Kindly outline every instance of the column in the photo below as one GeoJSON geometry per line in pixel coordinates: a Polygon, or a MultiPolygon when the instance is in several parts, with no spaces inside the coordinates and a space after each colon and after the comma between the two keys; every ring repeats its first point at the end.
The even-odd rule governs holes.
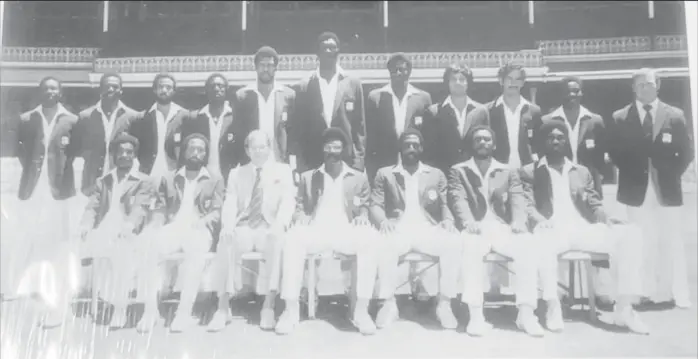
{"type": "Polygon", "coordinates": [[[655,11],[655,6],[654,1],[647,1],[648,11],[648,20],[647,24],[648,34],[650,38],[651,49],[656,50],[655,38],[657,34],[656,28],[655,11]]]}
{"type": "Polygon", "coordinates": [[[247,25],[248,17],[248,1],[241,1],[241,50],[240,54],[247,54],[247,31],[248,23],[247,25]]]}
{"type": "Polygon", "coordinates": [[[383,47],[383,52],[390,52],[391,50],[389,45],[388,37],[389,15],[389,1],[383,1],[382,4],[383,26],[382,25],[383,47]]]}
{"type": "Polygon", "coordinates": [[[101,14],[102,20],[102,32],[100,38],[100,43],[102,48],[109,48],[109,40],[110,32],[109,34],[110,18],[110,1],[103,1],[101,14]]]}

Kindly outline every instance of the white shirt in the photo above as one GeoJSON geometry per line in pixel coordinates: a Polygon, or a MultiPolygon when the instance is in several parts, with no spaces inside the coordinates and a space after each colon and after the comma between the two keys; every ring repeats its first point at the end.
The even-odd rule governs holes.
{"type": "Polygon", "coordinates": [[[259,122],[259,129],[267,134],[272,144],[276,144],[275,135],[275,114],[276,96],[276,92],[281,91],[281,88],[274,86],[269,95],[268,99],[265,99],[261,92],[256,88],[251,88],[257,95],[259,122]]]}
{"type": "Polygon", "coordinates": [[[492,158],[490,165],[483,177],[483,175],[475,162],[474,157],[465,162],[465,166],[471,170],[474,174],[478,176],[482,185],[481,190],[486,202],[486,212],[483,221],[495,219],[496,215],[492,209],[491,204],[491,198],[489,195],[489,180],[491,175],[495,170],[506,169],[508,165],[505,165],[492,158]]]}
{"type": "Polygon", "coordinates": [[[521,111],[524,105],[531,104],[521,95],[519,105],[512,112],[504,102],[503,98],[501,95],[494,106],[502,105],[504,109],[505,119],[507,125],[510,149],[510,155],[508,165],[512,168],[516,168],[521,167],[521,162],[518,149],[519,134],[521,119],[521,111]]]}
{"type": "Polygon", "coordinates": [[[182,199],[179,211],[178,212],[173,219],[172,222],[181,221],[185,221],[193,223],[199,219],[197,212],[194,194],[199,180],[203,178],[211,178],[209,171],[205,167],[201,169],[199,173],[195,179],[191,181],[186,178],[186,169],[184,166],[176,172],[175,178],[180,175],[184,180],[184,185],[182,199]]]}
{"type": "Polygon", "coordinates": [[[44,152],[41,170],[39,176],[36,187],[32,193],[32,198],[37,198],[37,201],[41,201],[45,199],[51,199],[53,198],[49,180],[48,169],[48,153],[50,145],[50,140],[58,118],[62,114],[70,114],[60,103],[57,106],[57,111],[49,123],[48,119],[44,116],[42,105],[37,106],[34,111],[38,113],[42,120],[42,124],[44,139],[44,152]]]}
{"type": "Polygon", "coordinates": [[[558,116],[564,119],[565,125],[567,126],[569,134],[569,141],[572,152],[572,158],[573,162],[577,163],[577,154],[579,137],[580,121],[584,116],[591,116],[591,112],[587,110],[584,106],[580,106],[578,117],[575,123],[574,127],[571,126],[568,119],[566,115],[563,107],[561,106],[552,113],[550,117],[556,117],[558,116]]]}
{"type": "Polygon", "coordinates": [[[209,119],[210,141],[208,171],[212,174],[221,175],[220,162],[220,143],[223,121],[224,116],[232,113],[232,109],[227,101],[223,104],[223,109],[220,116],[214,118],[209,111],[209,105],[204,106],[200,111],[200,113],[205,114],[209,119]]]}
{"type": "MultiPolygon", "coordinates": [[[[636,100],[636,104],[639,116],[640,123],[643,124],[644,122],[647,111],[644,108],[644,106],[640,101],[636,100]]],[[[649,104],[653,107],[650,109],[650,113],[653,121],[656,121],[656,116],[659,103],[659,99],[658,98],[649,104]]]]}
{"type": "Polygon", "coordinates": [[[314,224],[324,226],[328,228],[336,228],[336,226],[343,226],[349,224],[345,209],[344,186],[344,178],[348,172],[347,165],[343,164],[342,170],[338,177],[335,179],[326,172],[323,165],[318,171],[324,176],[324,188],[321,197],[319,198],[314,219],[314,224]]]}
{"type": "Polygon", "coordinates": [[[158,110],[157,103],[155,103],[148,112],[154,112],[156,121],[158,150],[157,148],[156,156],[152,170],[152,175],[162,175],[169,171],[174,170],[176,163],[169,159],[166,154],[165,147],[165,140],[168,124],[182,108],[182,107],[175,103],[171,103],[167,116],[158,110]]]}
{"type": "Polygon", "coordinates": [[[111,116],[107,116],[104,112],[102,108],[101,99],[96,105],[96,110],[100,113],[104,128],[105,134],[105,161],[103,167],[103,173],[107,173],[110,169],[111,159],[112,156],[109,153],[109,144],[111,139],[115,123],[117,114],[125,107],[121,101],[118,102],[116,107],[111,114],[111,116]]]}
{"type": "Polygon", "coordinates": [[[124,219],[124,214],[121,210],[120,201],[125,191],[128,177],[132,175],[135,171],[137,167],[133,166],[130,171],[123,177],[121,181],[118,180],[117,171],[116,169],[112,170],[107,176],[112,176],[113,181],[112,194],[110,200],[110,206],[108,211],[105,215],[102,223],[121,223],[124,219]]]}
{"type": "Polygon", "coordinates": [[[569,171],[578,166],[566,158],[561,173],[552,168],[548,167],[547,160],[547,156],[539,161],[538,166],[546,166],[550,175],[552,190],[553,216],[550,218],[560,225],[566,226],[587,223],[577,209],[573,201],[570,190],[569,171]]]}
{"type": "Polygon", "coordinates": [[[317,71],[316,76],[317,76],[320,88],[322,101],[323,105],[323,113],[327,126],[331,127],[332,118],[333,112],[340,74],[344,75],[343,71],[338,65],[336,71],[332,78],[328,81],[323,78],[320,74],[319,68],[317,71]]]}
{"type": "Polygon", "coordinates": [[[405,210],[401,219],[401,223],[410,224],[425,224],[429,222],[421,208],[419,193],[419,176],[423,171],[423,167],[420,163],[414,174],[411,174],[399,163],[395,168],[393,172],[402,174],[405,181],[405,210]]]}
{"type": "Polygon", "coordinates": [[[458,130],[462,138],[465,135],[464,131],[466,119],[468,106],[471,102],[471,99],[467,96],[465,105],[462,111],[459,111],[457,107],[452,102],[451,96],[448,96],[441,106],[450,106],[454,112],[456,116],[458,124],[458,130]]]}
{"type": "Polygon", "coordinates": [[[408,84],[405,95],[401,99],[395,94],[390,83],[379,90],[388,93],[391,95],[396,133],[399,138],[402,134],[405,128],[405,124],[407,120],[407,111],[408,101],[409,97],[413,95],[418,94],[419,91],[411,85],[408,84]]]}

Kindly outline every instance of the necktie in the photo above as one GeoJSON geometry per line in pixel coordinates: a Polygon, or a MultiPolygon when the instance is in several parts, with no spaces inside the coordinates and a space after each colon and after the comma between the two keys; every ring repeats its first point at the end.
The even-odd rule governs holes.
{"type": "Polygon", "coordinates": [[[256,177],[252,192],[251,198],[248,210],[249,220],[249,224],[250,228],[254,229],[261,225],[264,220],[262,213],[263,192],[261,186],[261,168],[256,168],[256,177]]]}
{"type": "Polygon", "coordinates": [[[652,137],[653,129],[653,118],[651,113],[652,107],[652,105],[648,104],[647,104],[643,106],[643,108],[646,112],[642,125],[645,136],[650,138],[652,137]]]}

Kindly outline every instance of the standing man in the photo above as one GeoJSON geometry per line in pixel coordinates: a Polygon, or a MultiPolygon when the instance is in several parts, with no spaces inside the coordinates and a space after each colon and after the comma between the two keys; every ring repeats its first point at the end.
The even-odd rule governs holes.
{"type": "Polygon", "coordinates": [[[367,149],[366,166],[369,179],[372,182],[378,169],[397,164],[400,153],[400,144],[398,140],[404,131],[409,128],[421,128],[425,113],[432,102],[429,93],[416,88],[409,83],[412,67],[412,62],[404,53],[398,53],[391,56],[387,63],[387,67],[390,75],[390,84],[370,92],[366,106],[367,149]]]}
{"type": "Polygon", "coordinates": [[[531,103],[522,96],[521,92],[526,80],[526,72],[522,65],[514,64],[507,64],[500,68],[498,74],[499,82],[502,88],[502,94],[495,100],[487,104],[489,114],[490,126],[493,130],[496,141],[493,157],[500,162],[506,164],[515,169],[537,160],[537,147],[534,136],[540,126],[541,118],[541,109],[536,105],[531,103]]]}
{"type": "Polygon", "coordinates": [[[49,327],[59,326],[69,309],[71,296],[78,284],[75,277],[79,265],[70,234],[70,202],[76,191],[73,176],[73,154],[67,149],[76,139],[73,133],[78,121],[77,117],[65,109],[61,103],[62,85],[56,78],[46,77],[40,81],[41,104],[36,108],[21,115],[18,131],[18,155],[22,168],[18,197],[21,202],[17,216],[21,224],[21,238],[17,238],[10,264],[10,278],[15,279],[11,269],[22,276],[17,289],[17,295],[31,295],[38,292],[45,304],[45,310],[40,317],[41,325],[49,327]],[[44,265],[48,265],[49,271],[43,270],[44,265]]]}
{"type": "Polygon", "coordinates": [[[250,163],[233,169],[228,179],[226,194],[222,212],[222,227],[220,239],[217,248],[217,264],[222,286],[218,293],[219,299],[218,310],[208,327],[210,331],[221,331],[231,319],[229,304],[230,295],[239,292],[242,287],[242,275],[240,266],[243,254],[255,251],[263,253],[263,260],[260,266],[260,274],[257,278],[257,293],[266,295],[261,315],[260,328],[265,329],[275,329],[274,305],[279,286],[282,244],[281,237],[291,222],[295,206],[295,189],[292,170],[289,165],[275,161],[272,154],[272,142],[269,133],[254,129],[245,140],[245,147],[247,154],[251,159],[250,163]]]}
{"type": "Polygon", "coordinates": [[[195,133],[203,134],[210,142],[210,150],[206,166],[211,175],[220,176],[226,180],[230,170],[242,162],[245,155],[242,146],[237,145],[238,142],[244,144],[244,137],[245,131],[244,124],[240,121],[234,121],[233,109],[227,99],[228,81],[221,73],[214,73],[207,78],[204,89],[209,103],[199,110],[187,113],[183,116],[180,135],[175,132],[168,151],[175,151],[179,148],[181,140],[195,133]]]}
{"type": "Polygon", "coordinates": [[[385,236],[378,271],[380,281],[379,298],[385,300],[376,320],[377,328],[384,328],[400,316],[394,295],[396,290],[399,258],[413,250],[439,258],[439,299],[435,314],[444,329],[457,329],[458,322],[451,308],[451,301],[457,294],[457,281],[460,268],[462,244],[454,226],[453,218],[447,203],[447,177],[439,170],[420,162],[419,158],[422,152],[422,135],[418,130],[409,128],[400,135],[401,153],[398,165],[383,167],[378,171],[372,192],[370,212],[372,221],[385,236]]]}
{"type": "Polygon", "coordinates": [[[693,141],[690,135],[691,131],[682,111],[659,100],[657,94],[661,83],[654,69],[641,69],[632,76],[635,101],[614,113],[609,135],[609,154],[619,173],[617,200],[627,206],[628,218],[642,227],[645,240],[645,261],[647,273],[645,282],[646,296],[653,302],[674,302],[678,308],[690,308],[688,279],[684,243],[681,232],[683,215],[682,175],[694,158],[693,141]]]}
{"type": "Polygon", "coordinates": [[[110,157],[108,153],[109,144],[120,133],[128,130],[131,124],[137,117],[138,113],[121,102],[122,90],[122,80],[119,74],[107,73],[100,78],[100,101],[95,105],[79,113],[79,118],[72,141],[68,149],[71,155],[84,157],[84,166],[81,185],[83,195],[88,196],[92,193],[97,179],[101,177],[111,169],[110,157]]]}
{"type": "Polygon", "coordinates": [[[224,183],[220,177],[210,173],[205,166],[209,155],[209,141],[204,135],[197,133],[187,136],[182,143],[182,167],[162,178],[152,214],[152,224],[143,235],[152,242],[151,256],[149,260],[151,276],[147,279],[144,315],[139,324],[138,331],[149,331],[159,317],[157,306],[158,287],[163,260],[174,253],[183,253],[183,260],[179,266],[177,276],[182,288],[180,302],[170,327],[170,332],[180,332],[195,324],[191,315],[206,264],[206,257],[212,246],[214,238],[218,237],[220,230],[221,209],[224,195],[224,183]]]}
{"type": "Polygon", "coordinates": [[[139,139],[139,149],[137,156],[140,167],[140,172],[155,176],[161,176],[177,169],[177,162],[175,153],[166,150],[166,143],[173,142],[174,136],[178,133],[182,117],[177,115],[187,112],[182,107],[172,101],[176,90],[176,81],[172,74],[157,74],[153,80],[152,89],[156,97],[156,101],[149,110],[141,114],[137,120],[133,121],[129,129],[129,133],[139,139]],[[174,121],[175,117],[179,121],[174,121]]]}
{"type": "MultiPolygon", "coordinates": [[[[272,151],[275,161],[289,163],[287,124],[289,115],[292,111],[295,98],[295,92],[286,86],[278,86],[275,82],[275,75],[279,60],[276,50],[268,46],[264,46],[257,51],[254,57],[255,67],[257,74],[257,83],[244,87],[237,91],[234,118],[244,124],[245,132],[241,138],[247,138],[247,133],[257,129],[265,132],[272,142],[272,151]]],[[[244,165],[250,161],[246,154],[243,141],[236,141],[234,153],[240,158],[239,163],[244,165]]]]}
{"type": "MultiPolygon", "coordinates": [[[[342,154],[351,146],[344,132],[337,128],[328,128],[323,133],[321,139],[324,149],[325,164],[305,172],[301,175],[294,218],[294,227],[290,229],[284,242],[282,266],[283,272],[281,297],[285,302],[285,309],[276,326],[277,334],[289,334],[300,322],[300,308],[299,299],[307,255],[331,251],[343,254],[356,256],[356,295],[357,299],[352,315],[352,323],[364,335],[375,334],[376,326],[368,312],[369,301],[372,298],[376,275],[378,248],[378,234],[369,222],[369,201],[370,189],[367,176],[344,163],[342,154]]],[[[309,265],[315,265],[313,260],[309,265]]]]}
{"type": "Polygon", "coordinates": [[[422,132],[425,138],[424,151],[424,162],[439,169],[445,173],[449,173],[451,166],[464,161],[472,156],[472,147],[466,143],[465,138],[470,128],[477,125],[487,125],[489,121],[486,108],[481,104],[471,99],[468,95],[468,91],[472,88],[474,82],[472,70],[466,64],[454,64],[445,69],[443,77],[443,87],[448,90],[449,95],[442,103],[431,105],[428,109],[428,118],[424,121],[422,132]]]}
{"type": "Polygon", "coordinates": [[[333,127],[343,130],[349,142],[349,146],[345,148],[343,160],[358,171],[364,171],[364,161],[366,142],[366,129],[363,100],[363,91],[361,81],[347,74],[338,64],[340,44],[337,34],[326,32],[319,36],[317,45],[319,66],[310,76],[293,87],[296,93],[296,109],[290,121],[291,129],[290,147],[292,155],[296,155],[296,169],[298,173],[317,168],[323,164],[323,130],[333,127]]]}

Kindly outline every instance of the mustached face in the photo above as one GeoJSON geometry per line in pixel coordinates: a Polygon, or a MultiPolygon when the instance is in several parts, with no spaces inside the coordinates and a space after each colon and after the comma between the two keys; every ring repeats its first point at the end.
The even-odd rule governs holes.
{"type": "Polygon", "coordinates": [[[188,169],[193,170],[198,169],[205,165],[205,161],[207,150],[206,143],[201,139],[197,138],[193,138],[187,143],[184,155],[185,157],[185,164],[188,169]]]}
{"type": "Polygon", "coordinates": [[[126,169],[130,169],[133,165],[134,160],[135,156],[135,146],[131,143],[121,143],[116,150],[114,155],[115,165],[117,168],[126,169]]]}
{"type": "Polygon", "coordinates": [[[326,143],[323,148],[324,156],[326,163],[334,163],[342,161],[342,156],[344,148],[342,141],[338,140],[331,140],[326,143]]]}
{"type": "Polygon", "coordinates": [[[266,57],[259,60],[255,68],[257,73],[258,81],[261,83],[266,84],[270,83],[274,80],[277,67],[274,58],[270,57],[266,57]]]}
{"type": "Polygon", "coordinates": [[[335,65],[339,54],[339,47],[336,41],[330,38],[325,40],[321,43],[320,43],[317,55],[321,66],[326,67],[335,65]]]}
{"type": "Polygon", "coordinates": [[[122,94],[122,87],[121,80],[116,77],[109,77],[103,81],[101,88],[101,97],[103,100],[116,101],[120,99],[122,94]]]}
{"type": "Polygon", "coordinates": [[[156,96],[158,103],[165,104],[171,103],[173,99],[175,92],[175,84],[173,80],[168,78],[160,78],[154,89],[154,92],[156,96]]]}
{"type": "Polygon", "coordinates": [[[484,129],[480,129],[474,133],[472,138],[474,151],[477,157],[484,158],[491,157],[494,149],[494,140],[492,134],[489,130],[484,129]]]}
{"type": "Polygon", "coordinates": [[[206,92],[209,103],[214,102],[223,101],[226,97],[227,89],[227,85],[224,79],[219,77],[215,77],[209,83],[206,88],[206,92]]]}
{"type": "Polygon", "coordinates": [[[401,144],[401,153],[402,159],[404,163],[413,164],[419,161],[421,155],[423,151],[423,148],[420,140],[417,135],[407,135],[403,140],[401,144]]]}
{"type": "Polygon", "coordinates": [[[554,128],[546,137],[546,154],[558,155],[562,154],[564,150],[568,140],[566,134],[558,128],[554,128]]]}
{"type": "Polygon", "coordinates": [[[46,106],[50,107],[58,103],[60,99],[61,95],[61,86],[59,82],[50,78],[49,80],[45,81],[42,87],[42,103],[46,106]]]}

